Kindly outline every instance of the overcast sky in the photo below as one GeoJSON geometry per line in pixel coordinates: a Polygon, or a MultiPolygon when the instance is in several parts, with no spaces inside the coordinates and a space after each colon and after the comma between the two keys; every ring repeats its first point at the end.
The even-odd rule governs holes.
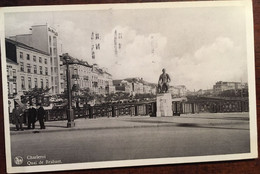
{"type": "Polygon", "coordinates": [[[58,31],[60,39],[63,45],[63,52],[92,63],[96,63],[102,67],[106,67],[115,79],[131,77],[141,77],[147,81],[156,83],[163,67],[170,76],[172,80],[171,85],[185,85],[189,90],[208,89],[212,88],[216,81],[228,81],[247,82],[246,47],[246,37],[245,16],[243,7],[202,7],[198,8],[151,9],[106,10],[90,11],[83,11],[20,13],[9,13],[5,15],[6,28],[5,28],[6,36],[21,34],[30,33],[29,26],[47,23],[58,31]],[[101,37],[100,46],[100,51],[97,53],[95,61],[91,59],[91,32],[100,32],[101,37]],[[115,56],[114,45],[114,31],[116,30],[123,34],[122,47],[117,56],[115,56]],[[154,53],[151,52],[154,47],[154,53]]]}

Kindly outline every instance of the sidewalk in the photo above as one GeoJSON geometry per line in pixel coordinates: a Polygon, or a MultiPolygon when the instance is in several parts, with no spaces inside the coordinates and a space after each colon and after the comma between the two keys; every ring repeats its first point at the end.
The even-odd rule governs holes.
{"type": "Polygon", "coordinates": [[[59,121],[53,121],[45,122],[46,129],[40,129],[39,122],[36,122],[35,129],[26,129],[26,125],[23,126],[25,127],[24,131],[15,131],[15,125],[10,124],[10,135],[22,134],[43,133],[51,132],[70,131],[90,130],[103,129],[111,129],[130,128],[153,127],[170,126],[193,127],[207,127],[216,126],[220,128],[226,125],[226,123],[232,121],[233,124],[239,123],[234,127],[239,128],[245,128],[241,123],[247,122],[248,114],[244,113],[216,114],[212,114],[206,113],[208,114],[187,114],[179,116],[160,117],[140,116],[131,116],[109,117],[110,118],[105,117],[101,117],[93,119],[88,119],[81,118],[75,120],[75,127],[71,128],[67,128],[67,120],[59,121]]]}

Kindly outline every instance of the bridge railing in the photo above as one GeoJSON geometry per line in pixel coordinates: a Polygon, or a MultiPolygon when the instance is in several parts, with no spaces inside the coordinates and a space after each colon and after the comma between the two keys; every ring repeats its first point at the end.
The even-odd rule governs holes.
{"type": "MultiPolygon", "coordinates": [[[[152,116],[156,116],[156,102],[152,101],[153,102],[147,102],[114,104],[96,105],[92,107],[86,107],[74,108],[75,119],[80,118],[87,118],[108,117],[112,117],[127,116],[125,115],[132,116],[143,116],[147,115],[152,116]]],[[[236,112],[248,112],[249,110],[248,101],[241,100],[222,100],[220,101],[210,101],[188,102],[190,101],[183,102],[179,101],[172,102],[172,107],[173,115],[187,114],[202,113],[204,112],[209,113],[213,113],[236,112]]],[[[50,110],[46,110],[46,120],[50,121],[61,120],[66,120],[67,118],[66,109],[54,109],[50,110]]]]}
{"type": "MultiPolygon", "coordinates": [[[[75,119],[80,118],[88,118],[107,117],[112,117],[127,116],[125,115],[132,116],[144,116],[146,115],[155,116],[156,112],[156,107],[155,102],[142,102],[140,103],[119,104],[116,104],[98,105],[92,106],[75,108],[73,109],[74,111],[75,119]]],[[[56,109],[46,110],[46,120],[48,121],[63,120],[67,120],[66,109],[62,108],[64,109],[56,109]]]]}

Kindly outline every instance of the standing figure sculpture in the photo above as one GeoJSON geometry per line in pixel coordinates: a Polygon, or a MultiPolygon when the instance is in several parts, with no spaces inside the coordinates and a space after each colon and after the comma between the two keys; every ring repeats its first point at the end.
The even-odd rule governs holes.
{"type": "Polygon", "coordinates": [[[171,82],[170,76],[167,74],[165,69],[162,69],[162,72],[164,72],[160,75],[158,83],[158,93],[164,93],[168,92],[169,87],[169,83],[171,82]]]}

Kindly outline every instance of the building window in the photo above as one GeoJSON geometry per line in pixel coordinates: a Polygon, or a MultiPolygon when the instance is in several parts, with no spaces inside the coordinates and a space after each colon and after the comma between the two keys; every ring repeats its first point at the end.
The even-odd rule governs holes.
{"type": "Polygon", "coordinates": [[[49,68],[45,67],[45,75],[48,75],[48,69],[49,68]]]}
{"type": "Polygon", "coordinates": [[[13,83],[13,93],[16,94],[17,92],[17,84],[15,83],[13,83]]]}
{"type": "Polygon", "coordinates": [[[53,64],[52,60],[52,56],[50,59],[51,65],[53,64]]]}
{"type": "Polygon", "coordinates": [[[49,45],[51,45],[51,36],[49,36],[49,45]]]}
{"type": "Polygon", "coordinates": [[[43,74],[43,70],[41,65],[39,68],[40,68],[40,74],[43,74]]]}
{"type": "Polygon", "coordinates": [[[10,75],[9,71],[10,67],[8,65],[7,68],[7,77],[11,76],[10,75]]]}
{"type": "Polygon", "coordinates": [[[46,81],[46,88],[49,88],[49,82],[47,78],[46,81]]]}
{"type": "Polygon", "coordinates": [[[36,62],[36,56],[33,56],[33,61],[36,62]]]}
{"type": "Polygon", "coordinates": [[[57,39],[54,35],[53,40],[53,46],[56,46],[57,44],[57,39]]]}
{"type": "Polygon", "coordinates": [[[53,49],[54,55],[57,55],[57,49],[55,48],[53,49]]]}
{"type": "Polygon", "coordinates": [[[27,64],[27,72],[30,73],[31,73],[31,68],[30,64],[27,64]]]}
{"type": "Polygon", "coordinates": [[[28,87],[30,90],[32,86],[31,77],[28,77],[28,87]]]}
{"type": "Polygon", "coordinates": [[[43,79],[41,79],[41,87],[42,89],[44,85],[43,84],[43,79]]]}
{"type": "Polygon", "coordinates": [[[24,89],[25,89],[25,80],[23,76],[21,76],[21,88],[24,89]]]}
{"type": "Polygon", "coordinates": [[[30,60],[30,56],[31,55],[27,54],[27,60],[30,60]]]}
{"type": "Polygon", "coordinates": [[[10,86],[9,82],[7,82],[8,86],[8,94],[12,93],[10,91],[10,86]]]}
{"type": "Polygon", "coordinates": [[[45,57],[44,62],[46,65],[47,63],[47,59],[45,57]]]}
{"type": "Polygon", "coordinates": [[[13,69],[13,77],[16,78],[16,69],[13,69]]]}
{"type": "Polygon", "coordinates": [[[23,59],[23,52],[20,52],[20,58],[23,59]]]}
{"type": "Polygon", "coordinates": [[[22,62],[20,62],[20,71],[23,72],[24,72],[24,63],[22,62]]]}
{"type": "Polygon", "coordinates": [[[36,88],[38,88],[38,83],[37,78],[34,79],[35,87],[36,88]]]}
{"type": "Polygon", "coordinates": [[[39,57],[39,63],[42,63],[42,59],[43,58],[39,57]]]}
{"type": "Polygon", "coordinates": [[[58,79],[59,78],[55,77],[55,85],[58,85],[58,79]]]}
{"type": "Polygon", "coordinates": [[[37,67],[38,66],[34,65],[34,73],[37,74],[37,67]]]}

